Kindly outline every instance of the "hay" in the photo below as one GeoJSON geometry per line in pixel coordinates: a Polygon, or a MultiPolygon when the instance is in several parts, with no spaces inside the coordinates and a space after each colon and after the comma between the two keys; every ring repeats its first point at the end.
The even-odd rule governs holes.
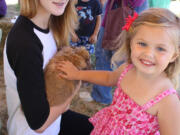
{"type": "Polygon", "coordinates": [[[2,56],[3,52],[2,54],[4,46],[6,38],[9,32],[13,25],[10,21],[6,20],[2,20],[4,19],[0,20],[0,28],[2,31],[2,38],[0,44],[0,66],[2,63],[2,56]]]}

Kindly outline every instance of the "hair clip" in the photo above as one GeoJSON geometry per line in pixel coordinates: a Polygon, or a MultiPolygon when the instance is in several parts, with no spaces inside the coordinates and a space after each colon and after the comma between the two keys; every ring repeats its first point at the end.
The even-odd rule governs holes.
{"type": "Polygon", "coordinates": [[[138,13],[134,12],[134,14],[132,18],[130,15],[126,18],[125,19],[126,23],[122,28],[122,30],[124,30],[128,31],[130,27],[134,20],[138,17],[138,13]]]}

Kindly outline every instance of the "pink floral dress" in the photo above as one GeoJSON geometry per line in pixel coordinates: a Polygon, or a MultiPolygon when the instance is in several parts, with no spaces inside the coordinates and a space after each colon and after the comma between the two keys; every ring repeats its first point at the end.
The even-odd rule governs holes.
{"type": "Polygon", "coordinates": [[[139,105],[134,101],[125,93],[123,91],[120,86],[120,82],[128,71],[130,69],[134,66],[132,65],[128,65],[125,69],[120,76],[114,95],[113,101],[111,105],[110,106],[103,109],[98,112],[92,117],[88,120],[94,125],[94,128],[92,132],[91,131],[91,135],[160,135],[159,131],[159,127],[157,117],[145,111],[147,110],[152,106],[158,102],[165,97],[171,94],[177,94],[175,90],[174,89],[166,90],[161,93],[142,106],[139,105]]]}

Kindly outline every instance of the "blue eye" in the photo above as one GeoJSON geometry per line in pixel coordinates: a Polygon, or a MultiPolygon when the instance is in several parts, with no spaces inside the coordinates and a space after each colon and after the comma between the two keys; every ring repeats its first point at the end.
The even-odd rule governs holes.
{"type": "Polygon", "coordinates": [[[167,50],[161,47],[158,47],[157,50],[160,51],[165,51],[167,50]]]}
{"type": "Polygon", "coordinates": [[[144,47],[148,45],[147,44],[143,42],[138,42],[139,45],[144,47]]]}

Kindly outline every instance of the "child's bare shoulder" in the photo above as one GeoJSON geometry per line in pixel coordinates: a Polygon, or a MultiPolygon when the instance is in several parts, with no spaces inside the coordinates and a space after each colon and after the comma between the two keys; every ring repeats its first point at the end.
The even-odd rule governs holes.
{"type": "Polygon", "coordinates": [[[110,77],[113,83],[113,86],[116,86],[118,80],[121,74],[124,70],[127,65],[128,67],[128,63],[124,63],[121,65],[116,69],[112,72],[111,73],[111,77],[110,77]]]}
{"type": "Polygon", "coordinates": [[[160,127],[160,132],[163,134],[164,133],[176,135],[179,135],[180,131],[179,127],[180,123],[180,101],[177,95],[175,94],[170,94],[169,96],[165,97],[159,105],[158,110],[157,117],[158,115],[158,120],[160,127]]]}
{"type": "Polygon", "coordinates": [[[179,98],[178,93],[173,87],[173,84],[169,81],[168,80],[165,84],[164,90],[163,92],[168,90],[169,91],[176,91],[174,92],[176,93],[172,92],[167,96],[162,99],[159,105],[159,110],[161,111],[165,111],[166,109],[166,111],[170,109],[176,111],[174,110],[179,109],[180,111],[180,102],[179,98]]]}
{"type": "Polygon", "coordinates": [[[124,69],[130,64],[126,62],[124,63],[118,67],[115,71],[120,73],[124,71],[124,69]]]}
{"type": "Polygon", "coordinates": [[[169,95],[162,100],[161,107],[163,108],[167,108],[169,106],[179,105],[180,108],[180,102],[179,98],[177,94],[171,94],[169,95]]]}
{"type": "Polygon", "coordinates": [[[179,104],[179,108],[180,106],[180,102],[179,98],[177,94],[177,92],[174,87],[173,83],[171,82],[169,78],[165,77],[164,79],[158,81],[157,83],[160,84],[159,87],[156,87],[159,89],[158,93],[162,93],[169,92],[171,93],[161,99],[159,103],[158,102],[158,107],[159,109],[157,110],[162,111],[169,110],[171,107],[179,104]]]}

